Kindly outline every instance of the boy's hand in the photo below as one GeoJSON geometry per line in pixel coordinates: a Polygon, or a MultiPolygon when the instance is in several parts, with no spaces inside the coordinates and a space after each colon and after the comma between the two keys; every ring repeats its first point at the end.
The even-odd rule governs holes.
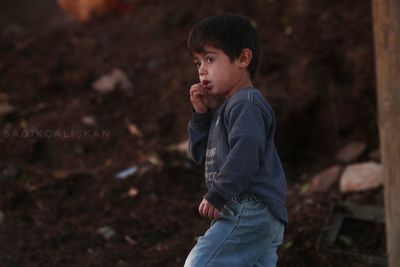
{"type": "Polygon", "coordinates": [[[204,113],[208,112],[209,104],[209,97],[204,87],[201,83],[197,83],[197,84],[192,85],[190,89],[190,99],[194,108],[194,110],[198,113],[204,113]]]}
{"type": "Polygon", "coordinates": [[[203,199],[199,206],[199,211],[200,215],[211,220],[216,220],[220,215],[220,211],[217,209],[205,199],[203,199]]]}

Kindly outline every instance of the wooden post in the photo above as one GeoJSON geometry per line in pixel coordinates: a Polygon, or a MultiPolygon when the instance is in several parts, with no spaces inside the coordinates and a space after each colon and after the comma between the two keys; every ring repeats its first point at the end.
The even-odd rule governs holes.
{"type": "Polygon", "coordinates": [[[379,120],[380,143],[383,169],[384,183],[387,248],[389,267],[400,267],[400,0],[372,0],[374,30],[377,85],[378,106],[379,120]]]}

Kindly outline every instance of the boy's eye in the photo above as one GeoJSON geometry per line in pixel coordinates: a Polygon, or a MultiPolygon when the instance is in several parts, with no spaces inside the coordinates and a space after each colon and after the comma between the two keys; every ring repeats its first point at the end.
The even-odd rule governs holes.
{"type": "Polygon", "coordinates": [[[197,61],[195,61],[194,64],[197,68],[200,68],[201,63],[197,61]]]}
{"type": "Polygon", "coordinates": [[[206,57],[206,61],[209,63],[215,62],[213,61],[216,60],[212,57],[206,57]]]}

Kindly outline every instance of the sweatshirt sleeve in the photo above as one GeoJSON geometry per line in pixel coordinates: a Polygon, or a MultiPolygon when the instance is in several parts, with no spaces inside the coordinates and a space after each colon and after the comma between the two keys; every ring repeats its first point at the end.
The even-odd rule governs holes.
{"type": "Polygon", "coordinates": [[[228,130],[228,141],[230,150],[217,176],[213,181],[205,197],[208,201],[218,209],[221,210],[225,203],[233,197],[243,192],[248,184],[251,177],[253,177],[259,167],[260,161],[265,149],[266,135],[266,129],[269,129],[271,122],[271,117],[264,115],[263,111],[255,104],[248,101],[243,101],[234,105],[225,115],[226,126],[228,130]]]}
{"type": "Polygon", "coordinates": [[[207,145],[209,131],[212,114],[211,112],[206,113],[202,114],[192,111],[192,117],[189,123],[188,129],[189,141],[189,152],[193,160],[199,165],[204,167],[205,157],[207,145]]]}

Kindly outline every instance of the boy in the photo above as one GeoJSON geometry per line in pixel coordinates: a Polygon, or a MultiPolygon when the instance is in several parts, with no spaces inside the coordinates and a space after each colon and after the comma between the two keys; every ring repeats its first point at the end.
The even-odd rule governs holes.
{"type": "Polygon", "coordinates": [[[213,220],[209,229],[199,240],[186,259],[185,267],[264,266],[276,266],[277,258],[276,248],[282,243],[284,228],[288,218],[285,206],[285,195],[286,187],[285,176],[274,143],[275,119],[273,111],[261,94],[252,84],[259,58],[259,53],[257,33],[248,20],[238,15],[228,14],[208,18],[196,24],[189,34],[187,45],[197,67],[200,82],[190,87],[190,99],[194,109],[188,129],[189,133],[189,148],[192,158],[205,169],[205,178],[208,190],[199,206],[199,215],[213,220]],[[221,96],[225,97],[225,102],[215,109],[211,104],[213,99],[221,96]]]}

